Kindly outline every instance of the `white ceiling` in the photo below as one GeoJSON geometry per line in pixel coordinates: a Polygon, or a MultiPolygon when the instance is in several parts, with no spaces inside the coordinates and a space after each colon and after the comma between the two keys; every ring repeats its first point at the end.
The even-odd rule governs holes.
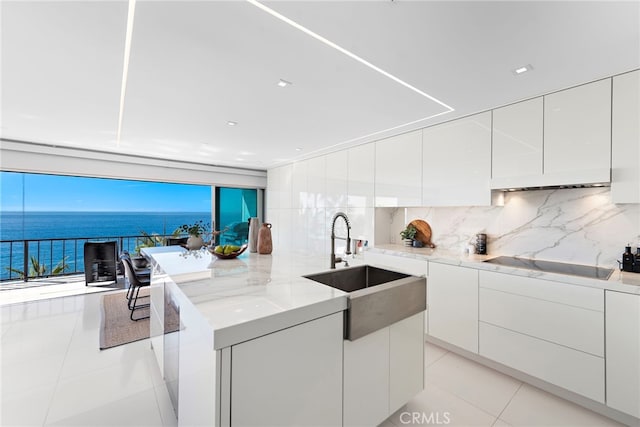
{"type": "Polygon", "coordinates": [[[140,0],[136,2],[120,141],[117,136],[125,53],[128,1],[9,1],[1,0],[2,63],[1,138],[110,152],[263,169],[286,161],[378,139],[640,67],[640,1],[531,1],[315,1],[263,2],[268,9],[281,15],[282,20],[248,1],[166,1],[140,0]],[[516,77],[511,70],[530,63],[535,70],[516,77]],[[316,38],[283,20],[287,18],[309,30],[316,38]],[[282,89],[276,85],[281,78],[294,85],[282,89]],[[318,40],[319,37],[348,51],[340,51],[318,40]]]}

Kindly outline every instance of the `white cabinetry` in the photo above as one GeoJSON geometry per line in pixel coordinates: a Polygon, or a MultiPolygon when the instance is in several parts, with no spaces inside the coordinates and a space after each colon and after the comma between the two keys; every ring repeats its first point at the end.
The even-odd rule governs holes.
{"type": "Polygon", "coordinates": [[[347,191],[348,155],[346,150],[336,152],[325,155],[326,169],[326,201],[325,206],[328,208],[339,208],[344,209],[347,205],[347,191]]]}
{"type": "Polygon", "coordinates": [[[266,201],[268,209],[288,209],[292,207],[291,196],[292,198],[292,182],[293,164],[282,166],[268,170],[267,177],[267,199],[266,201]]]}
{"type": "Polygon", "coordinates": [[[375,207],[381,207],[422,206],[422,131],[418,130],[375,142],[375,207]]]}
{"type": "Polygon", "coordinates": [[[612,126],[612,162],[611,195],[613,203],[640,203],[640,70],[613,77],[612,126]]]}
{"type": "Polygon", "coordinates": [[[389,416],[389,326],[372,333],[354,341],[344,340],[344,426],[360,426],[377,425],[389,416]]]}
{"type": "Polygon", "coordinates": [[[374,207],[375,166],[375,143],[370,143],[348,149],[348,207],[374,207]]]}
{"type": "Polygon", "coordinates": [[[389,409],[389,415],[405,404],[424,389],[424,311],[394,324],[389,327],[390,346],[389,377],[390,384],[389,409]]]}
{"type": "Polygon", "coordinates": [[[458,206],[491,205],[490,181],[491,175],[491,112],[486,112],[423,129],[423,144],[422,153],[423,159],[422,192],[423,206],[458,206]]]}
{"type": "Polygon", "coordinates": [[[233,346],[231,350],[231,424],[239,426],[299,426],[342,425],[342,350],[343,342],[342,331],[343,313],[328,316],[233,346]]]}
{"type": "Polygon", "coordinates": [[[492,172],[491,188],[501,188],[524,187],[539,185],[540,180],[543,173],[543,98],[540,97],[493,110],[492,172]]]}
{"type": "Polygon", "coordinates": [[[450,265],[429,262],[427,284],[428,322],[428,334],[442,340],[474,353],[478,353],[478,270],[450,265]]]}
{"type": "Polygon", "coordinates": [[[544,96],[544,163],[545,185],[578,184],[610,181],[611,153],[611,79],[606,79],[544,96]]]}
{"type": "Polygon", "coordinates": [[[636,417],[640,419],[640,295],[634,295],[610,291],[606,291],[606,339],[607,405],[613,408],[636,417]]]}
{"type": "Polygon", "coordinates": [[[415,315],[353,341],[344,341],[344,426],[371,426],[380,424],[394,412],[424,389],[424,312],[415,315]]]}
{"type": "Polygon", "coordinates": [[[492,272],[479,271],[479,283],[480,355],[600,402],[604,403],[604,291],[600,289],[583,287],[537,279],[492,272]]]}

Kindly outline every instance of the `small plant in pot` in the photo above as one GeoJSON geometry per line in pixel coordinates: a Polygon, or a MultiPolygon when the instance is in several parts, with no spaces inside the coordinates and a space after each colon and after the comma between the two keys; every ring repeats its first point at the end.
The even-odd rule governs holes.
{"type": "Polygon", "coordinates": [[[410,248],[413,244],[413,241],[417,233],[417,229],[412,225],[408,225],[405,229],[400,232],[400,236],[404,241],[405,246],[409,246],[410,248]]]}
{"type": "Polygon", "coordinates": [[[188,233],[189,237],[187,241],[187,246],[190,250],[194,250],[202,248],[205,244],[203,238],[203,236],[210,233],[210,225],[202,220],[198,220],[192,224],[184,224],[178,227],[176,231],[183,233],[188,233]]]}

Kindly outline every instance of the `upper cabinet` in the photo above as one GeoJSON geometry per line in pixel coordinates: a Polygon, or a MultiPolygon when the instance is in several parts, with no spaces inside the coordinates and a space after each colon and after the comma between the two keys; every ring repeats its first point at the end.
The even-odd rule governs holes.
{"type": "Polygon", "coordinates": [[[423,129],[423,146],[422,153],[423,163],[422,190],[423,206],[478,206],[491,204],[490,178],[491,174],[491,112],[485,112],[423,129]]]}
{"type": "Polygon", "coordinates": [[[535,186],[543,173],[543,98],[540,97],[493,110],[492,187],[499,188],[522,187],[535,186]]]}
{"type": "Polygon", "coordinates": [[[581,184],[610,181],[611,153],[611,79],[606,79],[544,96],[544,164],[545,185],[581,184]]]}
{"type": "Polygon", "coordinates": [[[348,207],[374,207],[375,159],[375,144],[369,143],[348,149],[348,207]]]}
{"type": "Polygon", "coordinates": [[[640,70],[617,76],[613,78],[612,133],[612,171],[611,194],[613,203],[640,203],[640,70]]]}
{"type": "Polygon", "coordinates": [[[422,206],[422,131],[418,130],[375,142],[375,207],[397,207],[422,206]]]}
{"type": "Polygon", "coordinates": [[[605,79],[493,110],[492,173],[491,188],[497,189],[561,185],[577,185],[610,182],[611,178],[611,79],[605,79]]]}
{"type": "Polygon", "coordinates": [[[266,208],[270,210],[275,209],[288,209],[292,207],[292,186],[293,164],[289,164],[268,170],[267,177],[267,187],[266,208]]]}
{"type": "Polygon", "coordinates": [[[346,150],[336,151],[325,156],[326,170],[326,192],[325,207],[330,208],[337,208],[342,209],[347,207],[347,185],[348,163],[348,155],[346,150]]]}

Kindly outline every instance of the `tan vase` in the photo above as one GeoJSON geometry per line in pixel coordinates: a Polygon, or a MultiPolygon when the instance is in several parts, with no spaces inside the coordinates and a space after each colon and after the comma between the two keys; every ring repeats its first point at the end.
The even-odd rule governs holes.
{"type": "Polygon", "coordinates": [[[259,230],[258,237],[257,250],[259,254],[271,254],[273,250],[271,229],[272,225],[269,223],[263,223],[259,230]]]}
{"type": "Polygon", "coordinates": [[[200,249],[204,246],[204,242],[201,236],[190,236],[187,240],[186,244],[188,249],[191,250],[198,250],[200,249]]]}

